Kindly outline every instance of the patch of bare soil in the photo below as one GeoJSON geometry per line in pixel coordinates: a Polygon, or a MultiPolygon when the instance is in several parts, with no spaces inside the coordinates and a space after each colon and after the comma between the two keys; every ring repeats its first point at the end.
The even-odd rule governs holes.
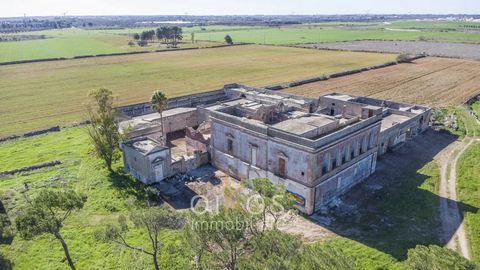
{"type": "Polygon", "coordinates": [[[441,107],[461,104],[471,97],[480,92],[480,61],[437,58],[429,57],[417,60],[412,63],[396,65],[342,77],[302,85],[285,89],[284,92],[310,97],[317,98],[321,95],[334,92],[392,100],[435,107],[441,107]]]}
{"type": "Polygon", "coordinates": [[[420,41],[356,41],[352,42],[325,43],[306,45],[313,48],[324,49],[334,49],[354,51],[382,52],[391,53],[425,54],[431,56],[438,56],[480,60],[480,44],[451,43],[420,41]]]}

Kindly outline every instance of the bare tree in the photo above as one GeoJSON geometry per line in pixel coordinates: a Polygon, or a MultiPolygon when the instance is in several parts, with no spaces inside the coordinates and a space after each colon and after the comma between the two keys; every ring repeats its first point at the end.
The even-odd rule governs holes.
{"type": "Polygon", "coordinates": [[[132,211],[130,218],[136,227],[146,231],[150,241],[150,250],[148,250],[143,247],[137,247],[127,242],[126,235],[129,230],[126,219],[123,215],[119,217],[118,224],[110,224],[102,231],[97,231],[94,238],[103,240],[107,242],[112,242],[123,246],[132,250],[138,251],[144,254],[151,256],[156,270],[160,270],[158,263],[157,256],[161,249],[160,232],[165,229],[178,229],[182,227],[184,222],[183,219],[164,206],[160,207],[150,208],[149,209],[132,211]]]}

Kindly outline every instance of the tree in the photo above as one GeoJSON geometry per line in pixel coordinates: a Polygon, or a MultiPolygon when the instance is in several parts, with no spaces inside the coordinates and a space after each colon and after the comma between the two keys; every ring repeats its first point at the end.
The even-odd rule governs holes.
{"type": "Polygon", "coordinates": [[[409,269],[418,270],[428,270],[445,269],[466,270],[470,270],[477,269],[477,266],[472,262],[466,259],[461,256],[456,252],[447,248],[440,247],[435,245],[425,246],[419,245],[412,249],[408,250],[407,256],[409,256],[405,262],[409,269]]]}
{"type": "Polygon", "coordinates": [[[156,31],[156,38],[157,38],[159,42],[163,40],[165,40],[166,36],[165,27],[161,27],[163,28],[157,28],[156,31]]]}
{"type": "Polygon", "coordinates": [[[165,139],[165,133],[163,119],[163,112],[167,107],[168,103],[168,99],[166,95],[162,92],[159,90],[154,91],[154,92],[151,97],[151,104],[152,108],[160,114],[160,117],[162,129],[162,138],[165,139]]]}
{"type": "MultiPolygon", "coordinates": [[[[205,243],[200,247],[201,251],[200,256],[204,252],[208,252],[216,264],[221,268],[232,270],[238,269],[238,262],[243,255],[247,252],[253,236],[252,228],[256,223],[255,217],[251,215],[246,211],[239,207],[227,208],[222,206],[216,213],[193,214],[190,218],[188,226],[190,226],[189,232],[194,235],[197,243],[199,239],[205,243]]],[[[202,265],[201,261],[197,264],[202,265]]]]}
{"type": "Polygon", "coordinates": [[[150,30],[146,31],[143,31],[140,35],[140,40],[143,41],[150,40],[154,41],[153,40],[155,36],[155,30],[150,30]]]}
{"type": "Polygon", "coordinates": [[[94,148],[95,154],[103,160],[107,168],[111,172],[113,172],[112,163],[120,157],[119,148],[120,135],[118,125],[115,118],[116,116],[116,111],[113,105],[113,96],[111,91],[102,87],[101,89],[95,90],[89,93],[91,100],[87,106],[87,110],[91,124],[87,127],[87,131],[94,148]]]}
{"type": "Polygon", "coordinates": [[[302,238],[298,235],[293,235],[279,231],[280,230],[274,228],[274,229],[266,231],[253,237],[250,249],[252,250],[250,255],[244,257],[241,261],[241,269],[293,269],[295,260],[299,255],[302,244],[302,238]]]}
{"type": "Polygon", "coordinates": [[[133,210],[130,217],[136,227],[146,231],[150,241],[150,250],[140,247],[133,246],[132,244],[128,243],[126,236],[129,230],[126,219],[122,214],[118,220],[118,224],[110,224],[106,226],[105,230],[95,232],[95,238],[103,240],[103,241],[116,243],[132,250],[138,251],[144,254],[151,256],[156,270],[159,270],[159,266],[157,258],[161,248],[160,232],[166,229],[178,229],[182,227],[184,223],[183,219],[172,212],[169,208],[164,206],[160,207],[149,208],[145,210],[133,210]]]}
{"type": "Polygon", "coordinates": [[[319,270],[342,269],[355,269],[354,261],[350,258],[346,256],[338,249],[331,246],[320,243],[315,243],[313,244],[304,244],[300,252],[300,255],[296,257],[296,259],[293,265],[295,265],[294,269],[314,269],[319,270]]]}
{"type": "Polygon", "coordinates": [[[31,239],[36,236],[46,233],[53,234],[56,239],[60,242],[63,248],[66,258],[71,269],[75,269],[74,263],[70,255],[67,245],[60,232],[64,222],[70,215],[74,211],[83,208],[86,198],[86,197],[70,190],[62,191],[48,190],[43,190],[23,209],[21,211],[15,222],[16,228],[22,238],[27,239],[31,239]]]}
{"type": "Polygon", "coordinates": [[[175,48],[177,46],[177,42],[183,39],[183,33],[182,28],[178,27],[179,26],[175,26],[171,28],[171,33],[172,43],[175,48]]]}
{"type": "MultiPolygon", "coordinates": [[[[266,230],[267,215],[270,215],[273,219],[273,227],[276,228],[279,218],[287,211],[293,209],[294,205],[294,200],[290,198],[286,192],[284,187],[280,185],[275,185],[268,179],[264,178],[252,179],[249,184],[251,185],[254,192],[261,196],[261,200],[258,202],[257,209],[261,213],[262,231],[266,230]]],[[[249,207],[253,205],[250,203],[249,207]]]]}
{"type": "Polygon", "coordinates": [[[159,34],[158,32],[157,37],[160,36],[164,41],[164,43],[168,43],[168,41],[171,37],[171,29],[168,27],[161,27],[159,30],[159,34]]]}
{"type": "Polygon", "coordinates": [[[224,37],[226,43],[230,45],[233,45],[233,41],[230,35],[226,35],[225,38],[224,37]]]}
{"type": "Polygon", "coordinates": [[[140,39],[140,35],[137,33],[136,32],[133,36],[133,38],[136,42],[137,41],[140,39]]]}

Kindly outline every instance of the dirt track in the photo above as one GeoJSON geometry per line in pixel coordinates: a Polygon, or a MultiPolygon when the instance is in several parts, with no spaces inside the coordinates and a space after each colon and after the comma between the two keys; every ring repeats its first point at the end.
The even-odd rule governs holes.
{"type": "Polygon", "coordinates": [[[456,168],[458,159],[467,148],[473,143],[474,139],[464,139],[466,140],[456,142],[445,149],[435,158],[440,167],[441,172],[440,177],[439,191],[440,201],[440,217],[442,224],[442,233],[441,237],[443,242],[447,243],[447,247],[457,251],[466,258],[471,259],[471,254],[468,241],[465,230],[464,222],[461,218],[457,202],[456,183],[456,168]]]}
{"type": "Polygon", "coordinates": [[[307,46],[324,49],[335,49],[355,51],[362,51],[381,52],[396,53],[425,54],[431,56],[440,56],[460,58],[471,59],[480,59],[480,44],[448,43],[431,42],[419,41],[356,41],[354,42],[348,42],[328,43],[308,45],[307,46]]]}
{"type": "Polygon", "coordinates": [[[397,65],[352,75],[303,85],[286,89],[285,92],[317,98],[321,95],[330,92],[335,92],[386,99],[431,106],[440,106],[459,105],[476,93],[480,93],[480,61],[451,59],[429,57],[414,61],[414,63],[397,65]]]}

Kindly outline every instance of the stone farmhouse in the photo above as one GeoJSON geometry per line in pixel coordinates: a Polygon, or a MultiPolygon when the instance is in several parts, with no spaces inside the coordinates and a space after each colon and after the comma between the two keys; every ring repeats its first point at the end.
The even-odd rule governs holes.
{"type": "Polygon", "coordinates": [[[270,90],[232,84],[220,90],[194,95],[175,98],[169,101],[168,108],[163,114],[166,138],[162,138],[160,115],[152,111],[148,103],[118,108],[122,114],[121,128],[130,130],[128,139],[121,143],[126,171],[145,184],[156,183],[178,173],[183,173],[208,163],[237,179],[267,178],[278,184],[282,184],[295,200],[299,209],[306,214],[311,214],[368,177],[375,171],[377,157],[400,146],[406,141],[428,129],[431,110],[426,107],[364,97],[357,97],[344,94],[332,93],[312,99],[270,90]]]}

